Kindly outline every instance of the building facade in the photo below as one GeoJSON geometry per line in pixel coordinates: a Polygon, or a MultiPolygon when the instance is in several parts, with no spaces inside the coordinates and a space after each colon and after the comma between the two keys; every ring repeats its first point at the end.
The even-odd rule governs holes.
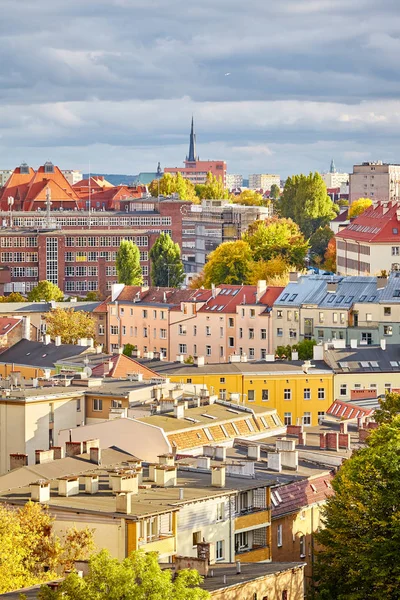
{"type": "Polygon", "coordinates": [[[83,179],[83,176],[81,171],[77,170],[63,170],[61,171],[67,180],[70,184],[72,186],[74,185],[83,179]]]}
{"type": "Polygon", "coordinates": [[[249,188],[255,190],[271,190],[272,185],[276,185],[280,188],[280,176],[273,174],[249,174],[249,188]]]}
{"type": "Polygon", "coordinates": [[[387,202],[396,201],[400,201],[400,165],[384,163],[381,160],[376,162],[365,162],[359,165],[353,165],[353,172],[349,176],[350,185],[349,198],[350,204],[359,198],[364,197],[370,198],[374,201],[387,202]]]}
{"type": "Polygon", "coordinates": [[[243,176],[239,174],[235,174],[227,173],[226,176],[226,188],[230,190],[243,187],[243,176]]]}
{"type": "Polygon", "coordinates": [[[5,185],[13,172],[12,170],[11,170],[4,169],[0,170],[0,188],[4,186],[6,186],[5,185]]]}

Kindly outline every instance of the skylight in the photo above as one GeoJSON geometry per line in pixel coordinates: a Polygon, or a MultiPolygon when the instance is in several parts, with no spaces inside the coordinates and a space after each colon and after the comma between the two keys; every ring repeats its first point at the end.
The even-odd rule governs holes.
{"type": "Polygon", "coordinates": [[[289,302],[292,302],[297,298],[298,294],[294,294],[290,297],[289,302]]]}
{"type": "Polygon", "coordinates": [[[348,296],[346,299],[345,303],[351,303],[353,301],[354,297],[355,296],[348,296]]]}
{"type": "Polygon", "coordinates": [[[238,294],[239,290],[233,290],[232,292],[232,296],[234,296],[238,294]]]}
{"type": "Polygon", "coordinates": [[[366,301],[365,300],[367,296],[366,295],[362,295],[360,298],[360,302],[366,301]]]}
{"type": "Polygon", "coordinates": [[[344,300],[344,296],[342,295],[340,296],[336,299],[336,303],[339,303],[343,301],[344,300]]]}
{"type": "Polygon", "coordinates": [[[281,300],[284,301],[288,298],[289,294],[287,293],[286,293],[282,296],[281,300]]]}

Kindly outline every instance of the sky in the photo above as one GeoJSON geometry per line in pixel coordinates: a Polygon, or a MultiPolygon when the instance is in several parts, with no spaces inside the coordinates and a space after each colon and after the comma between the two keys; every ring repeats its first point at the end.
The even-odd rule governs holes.
{"type": "Polygon", "coordinates": [[[370,160],[400,162],[399,136],[400,132],[400,12],[398,0],[200,0],[196,2],[174,0],[1,0],[0,38],[0,169],[11,169],[25,161],[35,168],[49,159],[62,168],[96,172],[136,174],[142,171],[155,171],[159,160],[162,167],[181,166],[188,151],[190,120],[194,114],[198,153],[201,159],[226,160],[229,173],[277,173],[284,177],[295,173],[327,170],[333,157],[339,171],[351,171],[352,164],[370,160]]]}

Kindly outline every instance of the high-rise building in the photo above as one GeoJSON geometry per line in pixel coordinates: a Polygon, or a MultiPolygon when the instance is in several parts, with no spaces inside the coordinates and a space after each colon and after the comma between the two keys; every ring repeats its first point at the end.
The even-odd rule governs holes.
{"type": "Polygon", "coordinates": [[[342,184],[347,184],[349,180],[349,173],[341,173],[337,171],[334,160],[333,158],[331,161],[329,172],[321,174],[321,176],[325,184],[328,189],[340,188],[342,184]]]}
{"type": "Polygon", "coordinates": [[[62,173],[67,180],[72,186],[82,180],[83,176],[81,171],[77,170],[61,170],[62,173]]]}
{"type": "Polygon", "coordinates": [[[225,161],[214,161],[216,160],[201,161],[196,153],[196,135],[194,129],[194,119],[192,118],[189,147],[189,152],[184,162],[185,167],[164,168],[164,173],[170,173],[174,174],[180,172],[185,179],[189,179],[193,184],[205,184],[207,173],[210,172],[219,179],[221,179],[226,188],[226,174],[227,166],[225,161]]]}
{"type": "Polygon", "coordinates": [[[262,189],[264,191],[271,190],[272,185],[276,185],[280,188],[280,176],[272,174],[249,174],[249,188],[252,189],[258,190],[262,189]]]}
{"type": "Polygon", "coordinates": [[[13,172],[13,170],[0,170],[0,187],[3,187],[6,183],[13,172]]]}
{"type": "Polygon", "coordinates": [[[350,187],[349,196],[350,204],[361,197],[367,197],[375,201],[379,201],[383,202],[400,200],[400,164],[389,164],[378,161],[376,162],[365,162],[359,165],[353,165],[353,173],[350,174],[350,187]]]}
{"type": "Polygon", "coordinates": [[[231,174],[227,173],[226,176],[226,187],[229,191],[230,190],[243,187],[243,176],[239,174],[231,174]]]}

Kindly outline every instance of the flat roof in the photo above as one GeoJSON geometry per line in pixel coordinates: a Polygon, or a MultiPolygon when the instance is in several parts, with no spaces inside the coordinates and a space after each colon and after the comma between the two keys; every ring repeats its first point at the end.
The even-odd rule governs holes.
{"type": "Polygon", "coordinates": [[[205,578],[200,586],[201,588],[210,592],[218,590],[222,590],[258,579],[263,579],[270,575],[274,575],[294,569],[300,569],[305,567],[307,563],[303,562],[277,562],[265,563],[256,562],[252,563],[241,563],[241,572],[237,574],[237,569],[236,564],[222,564],[210,565],[213,572],[213,577],[209,576],[205,578]]]}
{"type": "MultiPolygon", "coordinates": [[[[141,363],[162,374],[167,374],[173,376],[181,375],[188,376],[192,376],[209,374],[268,375],[275,375],[281,373],[292,375],[300,374],[304,375],[303,367],[304,361],[295,361],[277,360],[272,362],[262,361],[255,361],[209,364],[199,367],[195,365],[186,365],[179,362],[175,362],[155,361],[151,359],[136,359],[141,363]]],[[[326,373],[332,373],[331,369],[323,360],[312,360],[313,367],[308,375],[326,373]]]]}

